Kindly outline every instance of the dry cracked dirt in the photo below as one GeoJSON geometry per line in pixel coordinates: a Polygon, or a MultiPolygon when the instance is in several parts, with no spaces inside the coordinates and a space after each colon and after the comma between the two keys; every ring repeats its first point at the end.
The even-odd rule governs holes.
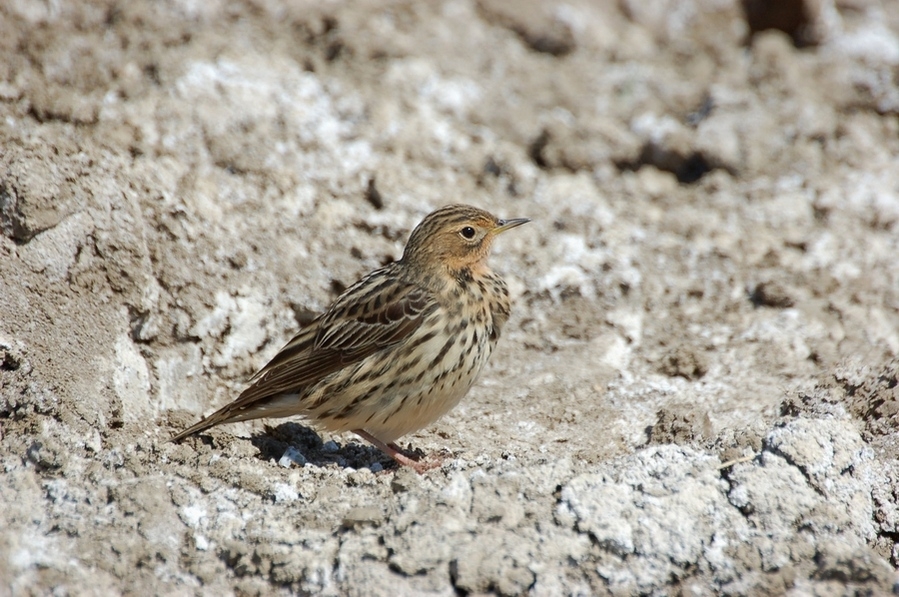
{"type": "Polygon", "coordinates": [[[895,591],[899,548],[899,3],[889,0],[570,0],[564,3],[490,0],[324,2],[259,0],[66,1],[10,0],[0,9],[0,594],[23,595],[484,595],[881,595],[895,591]],[[420,477],[352,436],[326,434],[290,418],[224,426],[177,445],[166,441],[174,432],[235,397],[248,377],[359,275],[398,257],[410,230],[430,209],[461,201],[534,222],[498,241],[491,262],[509,281],[516,305],[487,371],[456,411],[401,442],[444,462],[420,477]]]}

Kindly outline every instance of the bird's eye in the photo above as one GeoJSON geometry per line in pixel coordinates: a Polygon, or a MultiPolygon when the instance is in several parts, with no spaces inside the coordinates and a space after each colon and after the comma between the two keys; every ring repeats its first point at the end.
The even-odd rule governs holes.
{"type": "Polygon", "coordinates": [[[463,237],[470,240],[474,238],[476,233],[475,229],[470,226],[466,226],[459,232],[463,237]]]}

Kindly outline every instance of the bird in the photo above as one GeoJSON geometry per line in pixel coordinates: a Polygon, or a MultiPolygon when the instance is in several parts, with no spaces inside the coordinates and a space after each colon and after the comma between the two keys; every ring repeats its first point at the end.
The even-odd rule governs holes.
{"type": "Polygon", "coordinates": [[[401,464],[422,473],[438,465],[421,461],[405,453],[395,442],[401,437],[430,425],[455,407],[468,392],[489,359],[512,310],[506,283],[486,263],[493,243],[500,234],[529,222],[528,218],[500,219],[477,207],[457,204],[440,208],[426,216],[411,233],[401,258],[369,273],[348,288],[324,311],[303,328],[253,377],[238,398],[170,439],[175,442],[220,424],[266,418],[300,416],[315,426],[333,432],[351,431],[401,464]]]}

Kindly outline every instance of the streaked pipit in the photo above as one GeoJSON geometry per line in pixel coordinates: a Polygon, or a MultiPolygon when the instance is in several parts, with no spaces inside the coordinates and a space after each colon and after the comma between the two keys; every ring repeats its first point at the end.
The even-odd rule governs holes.
{"type": "Polygon", "coordinates": [[[530,221],[526,219],[500,220],[480,208],[454,204],[429,214],[412,232],[401,259],[368,274],[338,297],[334,303],[283,347],[279,353],[250,380],[250,384],[236,400],[172,438],[174,442],[219,424],[260,418],[299,415],[330,431],[353,431],[401,463],[422,472],[430,467],[403,454],[394,441],[430,424],[455,407],[471,387],[489,357],[510,314],[510,301],[504,281],[487,266],[487,257],[496,235],[530,221]]]}

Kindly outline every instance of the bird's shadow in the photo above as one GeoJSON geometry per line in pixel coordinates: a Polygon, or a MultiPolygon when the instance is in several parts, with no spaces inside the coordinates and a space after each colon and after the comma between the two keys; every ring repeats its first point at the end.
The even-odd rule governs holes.
{"type": "Polygon", "coordinates": [[[312,428],[295,422],[286,422],[275,426],[266,426],[264,432],[255,435],[250,438],[251,443],[259,450],[257,457],[266,461],[274,460],[278,462],[287,455],[290,448],[294,448],[294,454],[298,453],[302,458],[294,458],[294,464],[301,464],[304,458],[306,463],[321,467],[332,465],[357,469],[370,468],[377,463],[382,470],[397,466],[394,460],[375,447],[367,444],[360,438],[348,435],[345,442],[334,441],[324,442],[319,434],[312,428]]]}

